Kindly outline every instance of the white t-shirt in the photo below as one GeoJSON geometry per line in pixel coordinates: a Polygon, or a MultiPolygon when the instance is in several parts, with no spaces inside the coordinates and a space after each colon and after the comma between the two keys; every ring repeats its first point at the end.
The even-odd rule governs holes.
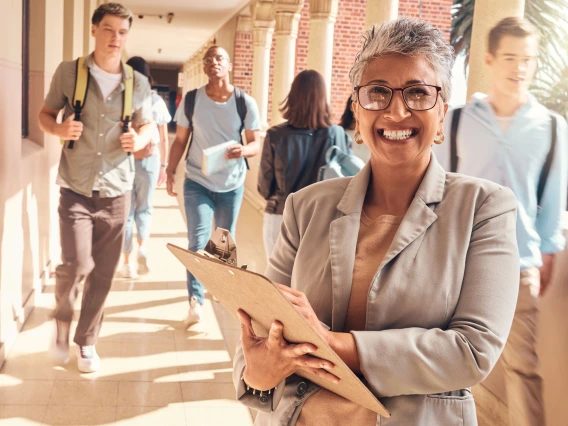
{"type": "Polygon", "coordinates": [[[513,118],[512,116],[508,117],[504,117],[496,116],[497,121],[500,128],[503,134],[506,134],[510,126],[511,122],[513,118]]]}
{"type": "MultiPolygon", "coordinates": [[[[164,101],[161,96],[157,94],[157,92],[153,90],[152,93],[152,102],[153,120],[155,124],[152,134],[152,141],[155,145],[159,145],[160,141],[160,136],[158,126],[169,123],[172,119],[170,114],[164,101]]],[[[168,159],[161,159],[165,161],[168,159]]]]}
{"type": "Polygon", "coordinates": [[[122,80],[122,73],[115,74],[106,72],[101,68],[94,63],[90,71],[91,74],[95,79],[99,87],[104,98],[107,98],[120,84],[122,80]]]}
{"type": "MultiPolygon", "coordinates": [[[[91,75],[95,78],[104,99],[105,99],[119,86],[121,82],[123,77],[122,73],[115,74],[106,72],[98,66],[94,62],[90,70],[91,75]]],[[[97,177],[94,184],[93,191],[99,191],[98,182],[98,177],[97,177]]]]}

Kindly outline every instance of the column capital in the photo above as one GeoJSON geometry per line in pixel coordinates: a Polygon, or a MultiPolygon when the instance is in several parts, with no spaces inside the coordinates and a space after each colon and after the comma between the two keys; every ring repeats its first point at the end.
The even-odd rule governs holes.
{"type": "Polygon", "coordinates": [[[338,11],[338,0],[309,0],[310,19],[327,20],[331,22],[335,22],[337,17],[338,11]]]}
{"type": "Polygon", "coordinates": [[[238,18],[237,23],[237,27],[236,31],[239,32],[252,32],[253,28],[253,23],[252,18],[251,16],[247,16],[239,15],[238,18]]]}
{"type": "Polygon", "coordinates": [[[254,21],[255,27],[263,25],[261,24],[256,25],[256,22],[260,22],[264,23],[273,22],[275,18],[274,19],[275,9],[275,5],[273,1],[257,0],[252,6],[252,17],[254,21]]]}
{"type": "Polygon", "coordinates": [[[274,8],[276,15],[283,13],[300,14],[304,4],[304,0],[275,0],[274,8]]]}
{"type": "Polygon", "coordinates": [[[272,44],[272,40],[274,32],[274,27],[253,27],[253,46],[261,46],[265,48],[270,49],[272,44]]]}

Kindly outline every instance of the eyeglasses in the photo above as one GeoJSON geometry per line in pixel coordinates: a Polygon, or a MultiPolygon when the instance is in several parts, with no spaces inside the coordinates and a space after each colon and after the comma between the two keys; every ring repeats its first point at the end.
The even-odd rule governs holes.
{"type": "Polygon", "coordinates": [[[441,87],[423,84],[412,85],[404,88],[389,88],[391,87],[375,84],[355,87],[359,104],[364,109],[372,111],[377,111],[386,109],[390,105],[395,91],[401,91],[403,99],[409,110],[422,111],[432,109],[436,104],[441,87]]]}
{"type": "Polygon", "coordinates": [[[214,60],[218,63],[220,63],[228,59],[223,55],[219,54],[219,55],[210,56],[203,58],[203,64],[205,65],[209,65],[213,63],[213,59],[214,60]]]}

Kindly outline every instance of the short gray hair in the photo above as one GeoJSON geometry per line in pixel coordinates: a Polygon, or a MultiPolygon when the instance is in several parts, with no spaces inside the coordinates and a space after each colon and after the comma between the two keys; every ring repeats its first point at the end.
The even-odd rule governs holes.
{"type": "Polygon", "coordinates": [[[443,101],[447,103],[451,96],[451,80],[454,57],[454,50],[446,41],[442,32],[427,21],[402,18],[379,26],[375,25],[363,35],[363,46],[356,56],[354,64],[350,72],[350,80],[353,88],[359,85],[365,69],[369,62],[377,58],[389,55],[402,55],[414,57],[424,57],[431,65],[437,77],[437,84],[442,87],[441,94],[443,101]]]}

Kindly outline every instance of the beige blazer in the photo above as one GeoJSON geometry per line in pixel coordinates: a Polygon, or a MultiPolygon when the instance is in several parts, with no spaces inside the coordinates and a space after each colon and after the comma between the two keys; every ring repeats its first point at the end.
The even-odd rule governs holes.
{"type": "MultiPolygon", "coordinates": [[[[378,416],[376,425],[387,426],[465,426],[477,424],[474,401],[468,388],[482,381],[494,367],[506,341],[513,318],[518,293],[519,263],[515,229],[517,201],[511,190],[485,180],[445,172],[433,156],[424,178],[372,283],[368,296],[366,331],[353,331],[359,355],[362,372],[369,388],[391,412],[391,419],[378,416]]],[[[265,275],[273,281],[288,285],[305,293],[319,319],[334,331],[343,331],[350,294],[361,211],[371,174],[371,168],[369,164],[355,177],[330,180],[310,186],[290,196],[286,203],[281,232],[265,275]]],[[[255,425],[294,425],[305,400],[319,390],[318,386],[295,375],[286,379],[268,399],[245,393],[240,378],[245,365],[240,343],[234,361],[234,379],[238,399],[246,405],[259,410],[255,425]]]]}

